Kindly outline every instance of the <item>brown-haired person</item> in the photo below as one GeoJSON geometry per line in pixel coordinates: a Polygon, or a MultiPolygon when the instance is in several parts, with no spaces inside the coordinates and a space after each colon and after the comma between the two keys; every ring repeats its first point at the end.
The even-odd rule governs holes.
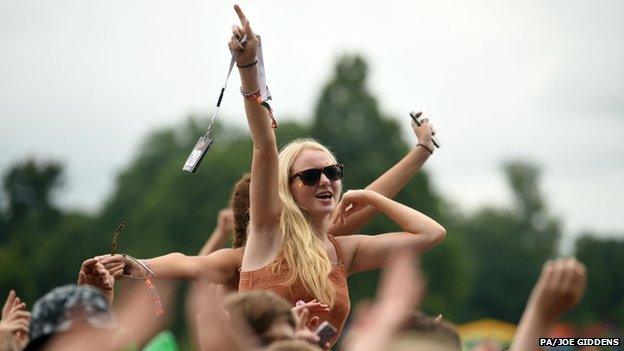
{"type": "Polygon", "coordinates": [[[290,303],[282,297],[270,291],[251,291],[231,294],[226,297],[223,304],[231,319],[238,321],[242,321],[260,342],[261,346],[267,346],[277,341],[288,340],[297,340],[309,343],[318,343],[320,338],[306,327],[307,319],[309,315],[307,311],[302,311],[293,309],[290,303]]]}

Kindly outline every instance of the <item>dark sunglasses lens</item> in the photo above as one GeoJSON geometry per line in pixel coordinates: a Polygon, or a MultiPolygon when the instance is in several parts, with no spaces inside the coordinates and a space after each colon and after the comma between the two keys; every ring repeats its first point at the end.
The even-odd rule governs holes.
{"type": "Polygon", "coordinates": [[[341,167],[337,165],[332,165],[334,166],[329,166],[324,168],[324,172],[328,179],[334,181],[338,180],[343,178],[343,171],[341,167]]]}
{"type": "Polygon", "coordinates": [[[307,170],[300,173],[300,178],[302,182],[306,185],[313,185],[317,183],[319,181],[321,173],[321,170],[315,169],[309,169],[311,170],[307,170]]]}

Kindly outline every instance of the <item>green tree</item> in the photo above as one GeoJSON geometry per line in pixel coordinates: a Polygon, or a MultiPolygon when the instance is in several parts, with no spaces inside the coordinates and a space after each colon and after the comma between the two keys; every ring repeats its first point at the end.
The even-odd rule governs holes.
{"type": "MultiPolygon", "coordinates": [[[[337,62],[334,74],[322,91],[316,106],[311,130],[312,136],[331,149],[345,164],[344,190],[363,188],[400,160],[409,151],[409,145],[401,138],[401,128],[394,118],[383,115],[380,110],[376,98],[367,90],[366,81],[368,71],[366,62],[362,57],[345,55],[337,62]]],[[[431,276],[427,304],[428,309],[451,311],[453,306],[458,307],[465,296],[467,280],[465,257],[459,249],[458,240],[451,235],[447,236],[446,242],[425,254],[423,260],[424,270],[431,276]]],[[[420,172],[397,197],[398,201],[409,205],[444,223],[442,216],[442,203],[439,197],[434,191],[426,172],[420,172]]],[[[351,277],[349,283],[352,303],[373,296],[378,280],[378,272],[368,272],[351,277]]],[[[398,229],[391,221],[381,215],[362,231],[367,234],[394,231],[398,229]]],[[[410,123],[410,119],[405,117],[404,122],[407,127],[410,123]]]]}
{"type": "Polygon", "coordinates": [[[555,254],[561,229],[558,220],[548,216],[538,185],[539,172],[536,166],[523,162],[513,161],[506,164],[504,168],[508,182],[513,193],[515,205],[509,210],[493,208],[484,208],[468,218],[462,231],[475,263],[475,272],[473,289],[463,314],[465,319],[492,317],[514,322],[518,320],[523,309],[529,293],[537,278],[544,262],[555,254]]]}
{"type": "Polygon", "coordinates": [[[624,239],[601,239],[594,233],[586,232],[575,241],[575,255],[579,261],[585,264],[588,272],[588,280],[586,293],[579,307],[574,311],[574,315],[579,322],[592,323],[599,321],[606,321],[620,326],[624,325],[624,276],[624,239]]]}
{"type": "Polygon", "coordinates": [[[7,197],[7,207],[9,224],[16,224],[27,216],[40,217],[40,220],[49,220],[58,215],[58,211],[51,202],[52,191],[62,183],[62,174],[63,168],[61,164],[54,162],[37,162],[33,159],[29,159],[21,163],[16,164],[10,167],[3,178],[3,187],[7,197]]]}

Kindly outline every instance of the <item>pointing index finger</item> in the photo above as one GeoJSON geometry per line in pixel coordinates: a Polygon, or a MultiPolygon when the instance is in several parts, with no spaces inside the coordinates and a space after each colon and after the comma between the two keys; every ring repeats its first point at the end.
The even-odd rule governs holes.
{"type": "Polygon", "coordinates": [[[242,26],[248,39],[249,39],[255,35],[251,29],[249,22],[246,17],[239,5],[235,4],[237,5],[234,5],[234,8],[238,16],[242,26]]]}
{"type": "Polygon", "coordinates": [[[234,8],[237,14],[242,25],[244,26],[246,21],[247,21],[246,17],[242,10],[238,4],[236,4],[235,3],[234,8]]]}

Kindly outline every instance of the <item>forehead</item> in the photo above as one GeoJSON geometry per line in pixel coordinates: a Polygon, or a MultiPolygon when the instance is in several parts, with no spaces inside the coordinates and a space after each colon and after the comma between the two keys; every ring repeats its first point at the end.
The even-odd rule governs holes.
{"type": "Polygon", "coordinates": [[[301,171],[312,168],[321,168],[335,163],[332,157],[324,151],[316,149],[303,149],[297,156],[294,160],[291,167],[292,173],[300,172],[301,171]]]}

